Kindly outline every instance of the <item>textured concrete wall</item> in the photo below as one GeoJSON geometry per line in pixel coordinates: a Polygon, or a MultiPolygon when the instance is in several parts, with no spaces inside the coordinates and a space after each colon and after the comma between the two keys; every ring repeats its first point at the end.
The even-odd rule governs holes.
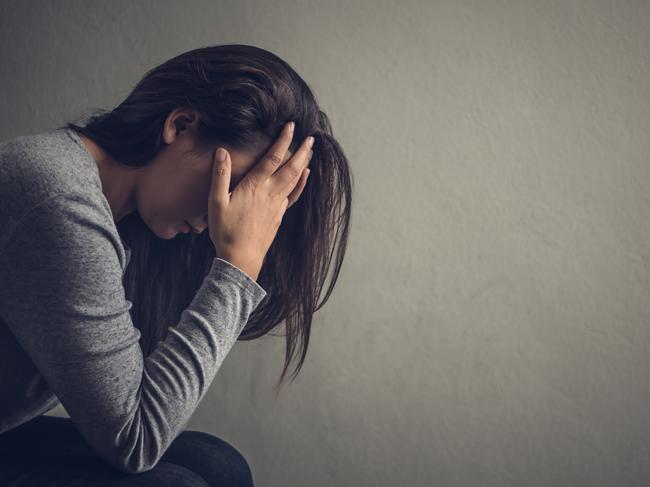
{"type": "Polygon", "coordinates": [[[283,339],[271,337],[235,345],[189,425],[219,435],[236,445],[249,459],[258,486],[645,486],[650,480],[650,141],[650,4],[645,1],[532,0],[308,1],[174,1],[4,1],[0,3],[0,91],[2,99],[1,139],[51,128],[96,107],[110,107],[121,101],[145,70],[179,53],[202,45],[235,42],[264,46],[287,60],[311,84],[352,164],[356,183],[352,234],[345,266],[331,301],[316,317],[308,358],[300,377],[275,400],[271,388],[282,365],[283,339]]]}

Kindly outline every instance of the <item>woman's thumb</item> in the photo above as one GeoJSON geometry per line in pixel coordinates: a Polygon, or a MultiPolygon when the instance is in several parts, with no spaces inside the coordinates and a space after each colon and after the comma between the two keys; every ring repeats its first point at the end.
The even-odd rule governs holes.
{"type": "Polygon", "coordinates": [[[222,201],[227,201],[229,194],[230,181],[231,177],[230,158],[228,151],[220,147],[215,153],[213,163],[212,188],[212,192],[216,199],[222,201]]]}

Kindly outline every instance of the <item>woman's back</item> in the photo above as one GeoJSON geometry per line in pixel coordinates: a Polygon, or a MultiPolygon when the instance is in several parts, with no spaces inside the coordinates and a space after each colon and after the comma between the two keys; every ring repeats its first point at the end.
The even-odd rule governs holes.
{"type": "MultiPolygon", "coordinates": [[[[94,161],[88,159],[69,130],[56,130],[44,133],[22,136],[0,143],[0,180],[2,187],[0,206],[0,224],[3,230],[0,236],[0,255],[16,229],[25,223],[24,217],[34,208],[43,203],[47,198],[56,194],[72,194],[84,191],[87,197],[96,201],[98,209],[103,206],[101,187],[94,161]]],[[[0,308],[0,433],[10,429],[51,409],[59,403],[45,380],[4,319],[0,308]]],[[[97,212],[102,218],[101,225],[110,227],[110,216],[97,212]]],[[[13,283],[5,282],[0,293],[7,294],[13,283]]],[[[29,232],[37,239],[40,231],[36,228],[28,228],[29,232]]],[[[34,251],[34,246],[23,250],[30,253],[34,251]]],[[[124,248],[127,258],[131,250],[124,248]]],[[[12,265],[8,258],[5,265],[12,265]]]]}

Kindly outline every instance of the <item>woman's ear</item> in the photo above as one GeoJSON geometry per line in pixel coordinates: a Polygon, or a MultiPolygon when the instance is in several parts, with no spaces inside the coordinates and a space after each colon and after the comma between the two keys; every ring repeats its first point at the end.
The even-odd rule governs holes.
{"type": "Polygon", "coordinates": [[[166,144],[171,144],[175,139],[179,135],[185,131],[193,136],[197,133],[200,116],[196,110],[189,108],[176,108],[168,115],[163,126],[163,139],[166,144]]]}

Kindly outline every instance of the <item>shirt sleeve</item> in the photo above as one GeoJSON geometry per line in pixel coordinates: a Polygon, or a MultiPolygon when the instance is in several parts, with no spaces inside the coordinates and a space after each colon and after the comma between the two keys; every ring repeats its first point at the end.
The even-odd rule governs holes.
{"type": "Polygon", "coordinates": [[[266,295],[265,290],[243,271],[226,261],[216,257],[191,303],[183,312],[178,323],[169,327],[168,336],[145,358],[139,345],[140,332],[133,324],[129,313],[132,303],[126,299],[122,281],[123,269],[120,255],[123,251],[116,230],[106,224],[106,209],[86,196],[59,195],[49,197],[22,217],[0,254],[0,312],[16,338],[42,374],[82,435],[102,458],[117,469],[131,473],[145,472],[155,466],[169,445],[186,424],[253,311],[266,295]]]}

